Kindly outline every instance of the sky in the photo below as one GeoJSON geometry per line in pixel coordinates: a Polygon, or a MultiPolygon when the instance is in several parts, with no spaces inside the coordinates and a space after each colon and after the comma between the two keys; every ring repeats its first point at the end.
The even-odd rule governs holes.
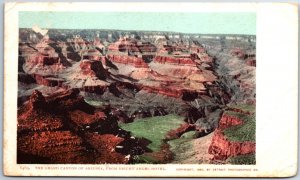
{"type": "Polygon", "coordinates": [[[129,30],[160,31],[169,31],[185,33],[214,34],[237,34],[256,35],[256,14],[252,12],[246,13],[242,12],[228,13],[230,12],[218,13],[191,13],[183,12],[185,13],[175,12],[78,12],[38,11],[21,11],[19,14],[19,28],[31,28],[36,25],[42,28],[51,29],[51,28],[58,29],[106,29],[129,30]]]}

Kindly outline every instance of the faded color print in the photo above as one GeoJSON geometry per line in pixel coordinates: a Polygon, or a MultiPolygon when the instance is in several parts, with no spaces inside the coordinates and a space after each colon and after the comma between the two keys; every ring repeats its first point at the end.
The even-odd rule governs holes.
{"type": "Polygon", "coordinates": [[[17,164],[188,164],[226,164],[255,165],[256,161],[256,33],[256,13],[165,13],[87,12],[40,12],[20,11],[19,16],[19,28],[17,142],[17,164]]]}

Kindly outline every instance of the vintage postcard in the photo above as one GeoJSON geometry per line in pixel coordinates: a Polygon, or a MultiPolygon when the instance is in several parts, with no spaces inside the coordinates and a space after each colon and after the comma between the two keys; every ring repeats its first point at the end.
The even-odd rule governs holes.
{"type": "Polygon", "coordinates": [[[298,17],[296,4],[273,3],[139,3],[6,3],[5,8],[4,140],[4,174],[16,176],[108,176],[131,177],[286,177],[295,175],[297,170],[297,99],[298,17]]]}

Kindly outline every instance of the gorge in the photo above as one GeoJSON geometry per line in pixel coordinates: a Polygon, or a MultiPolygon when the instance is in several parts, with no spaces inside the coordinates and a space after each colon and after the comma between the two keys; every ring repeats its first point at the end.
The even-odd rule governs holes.
{"type": "Polygon", "coordinates": [[[17,163],[22,164],[61,164],[133,164],[140,163],[163,164],[167,163],[208,164],[255,164],[255,118],[256,90],[255,79],[256,67],[255,36],[231,35],[238,38],[225,38],[229,35],[214,35],[218,38],[208,38],[204,35],[183,34],[172,32],[138,31],[104,30],[77,30],[49,29],[45,36],[30,29],[19,29],[18,100],[18,108],[17,163]]]}

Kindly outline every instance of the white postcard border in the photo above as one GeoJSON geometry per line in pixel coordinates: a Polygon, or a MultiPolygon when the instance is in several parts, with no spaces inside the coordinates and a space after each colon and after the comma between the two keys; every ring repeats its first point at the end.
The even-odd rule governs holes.
{"type": "Polygon", "coordinates": [[[297,168],[297,143],[298,127],[297,116],[298,108],[297,104],[298,92],[298,5],[285,3],[191,3],[176,2],[172,3],[9,3],[5,4],[5,20],[4,77],[4,148],[3,155],[5,175],[24,176],[114,176],[135,177],[139,176],[146,177],[262,177],[285,177],[295,175],[297,168]],[[17,104],[18,30],[18,11],[83,11],[81,10],[110,12],[114,11],[131,12],[207,12],[257,12],[257,18],[257,101],[256,120],[257,132],[256,145],[257,149],[256,153],[257,165],[192,165],[183,164],[151,165],[146,164],[128,165],[32,165],[16,165],[17,104]],[[179,168],[194,169],[191,171],[177,170],[179,168]]]}

